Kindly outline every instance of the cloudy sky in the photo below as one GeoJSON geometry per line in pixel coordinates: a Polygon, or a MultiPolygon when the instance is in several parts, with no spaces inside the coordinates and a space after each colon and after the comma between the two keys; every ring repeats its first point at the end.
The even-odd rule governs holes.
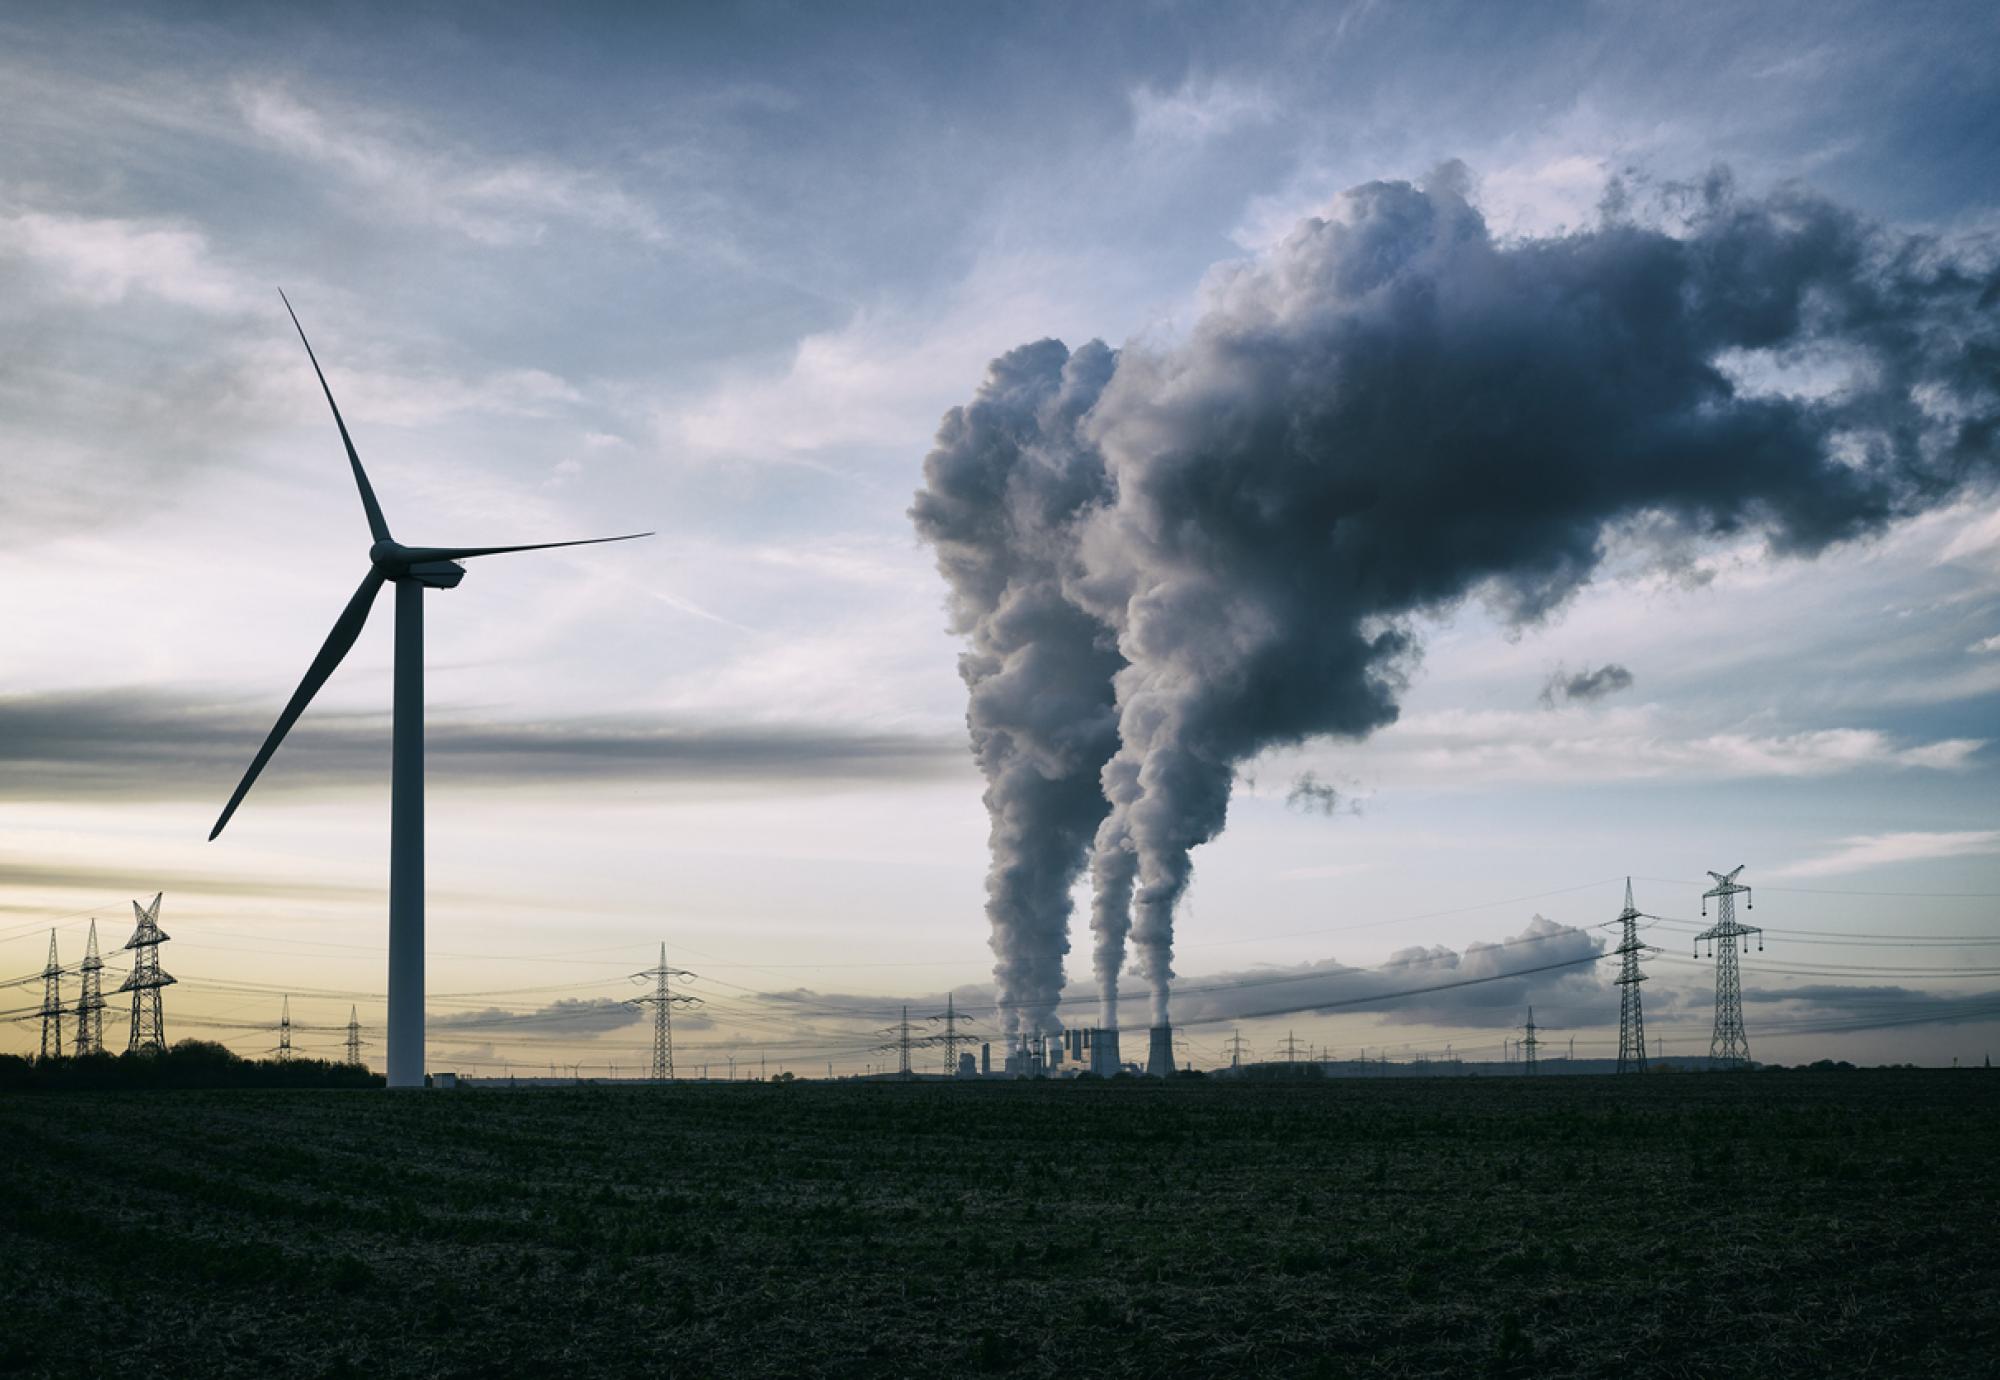
{"type": "MultiPolygon", "coordinates": [[[[206,830],[363,569],[367,536],[328,415],[276,290],[298,307],[399,538],[443,544],[552,540],[653,527],[650,542],[485,561],[429,604],[432,1062],[640,1064],[644,1032],[605,1006],[664,941],[710,1002],[681,1059],[861,1068],[881,1013],[986,990],[986,827],[941,581],[907,514],[942,414],[972,397],[993,357],[1042,337],[1171,348],[1220,272],[1265,256],[1352,185],[1465,164],[1471,199],[1502,244],[1595,226],[1609,185],[1660,189],[1726,167],[1753,196],[1795,182],[1873,222],[1993,264],[2000,20],[1988,6],[1800,6],[1453,6],[739,6],[727,13],[182,10],[76,6],[0,18],[0,639],[0,978],[38,972],[52,924],[71,963],[93,915],[107,950],[130,934],[130,898],[164,890],[169,1029],[262,1049],[282,992],[307,1026],[381,1019],[391,621],[385,606],[219,843],[206,830]]],[[[1754,1054],[1976,1061],[2000,1032],[2000,500],[1978,483],[1871,538],[1788,559],[1747,531],[1670,563],[1617,557],[1548,623],[1521,631],[1478,602],[1430,613],[1399,722],[1367,738],[1269,753],[1244,769],[1224,836],[1198,850],[1177,946],[1190,1058],[1215,1059],[1236,1018],[1253,1044],[1493,1052],[1526,1006],[1582,1055],[1615,1052],[1616,1001],[1603,964],[1394,999],[1419,976],[1530,968],[1617,914],[1628,874],[1662,948],[1646,993],[1668,1053],[1706,1050],[1709,968],[1689,957],[1705,871],[1745,864],[1768,942],[1744,967],[1754,1054]]],[[[1070,986],[1090,1020],[1088,939],[1079,933],[1070,986]]],[[[34,1046],[31,1022],[0,1025],[0,1050],[34,1046]]]]}

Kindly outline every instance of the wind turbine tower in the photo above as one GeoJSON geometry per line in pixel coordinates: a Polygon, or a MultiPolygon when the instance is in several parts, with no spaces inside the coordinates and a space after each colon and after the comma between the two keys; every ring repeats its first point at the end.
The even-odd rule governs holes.
{"type": "Polygon", "coordinates": [[[421,1088],[424,1080],[424,886],[423,591],[455,588],[466,574],[459,562],[477,557],[626,540],[651,533],[521,545],[457,547],[406,546],[395,541],[308,340],[286,298],[285,303],[327,399],[344,446],[372,538],[367,571],[210,832],[211,841],[218,836],[294,723],[355,643],[384,584],[396,586],[395,612],[387,1044],[387,1082],[390,1087],[421,1088]]]}

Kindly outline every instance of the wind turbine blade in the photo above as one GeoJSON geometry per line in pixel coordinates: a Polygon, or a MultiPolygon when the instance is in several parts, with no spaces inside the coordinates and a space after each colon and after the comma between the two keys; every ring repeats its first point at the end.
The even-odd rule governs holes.
{"type": "Polygon", "coordinates": [[[306,349],[334,417],[346,450],[374,540],[379,541],[391,540],[389,529],[329,387],[301,325],[285,294],[280,289],[280,294],[306,349]]]}
{"type": "Polygon", "coordinates": [[[451,561],[498,554],[607,543],[648,537],[655,534],[651,531],[603,538],[521,545],[478,547],[418,547],[405,549],[404,556],[409,562],[451,561]]]}
{"type": "Polygon", "coordinates": [[[208,837],[212,841],[219,835],[289,730],[356,641],[366,621],[375,598],[385,579],[379,568],[373,566],[340,615],[301,682],[253,760],[208,837]]]}

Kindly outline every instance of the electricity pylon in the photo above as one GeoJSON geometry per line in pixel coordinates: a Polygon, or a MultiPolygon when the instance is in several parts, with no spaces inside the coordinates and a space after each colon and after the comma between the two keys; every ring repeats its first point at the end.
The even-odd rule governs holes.
{"type": "MultiPolygon", "coordinates": [[[[1715,1012],[1710,1055],[1711,1068],[1746,1069],[1750,1061],[1748,1041],[1743,1022],[1738,957],[1739,940],[1747,952],[1747,935],[1758,934],[1758,949],[1762,950],[1761,930],[1735,921],[1734,897],[1738,894],[1750,895],[1751,888],[1735,882],[1745,865],[1740,865],[1726,875],[1710,871],[1717,885],[1703,895],[1703,916],[1709,899],[1717,900],[1717,922],[1695,938],[1697,947],[1701,941],[1709,941],[1712,955],[1717,956],[1715,1012]]],[[[1754,909],[1754,898],[1746,902],[1746,908],[1754,909]]]]}
{"type": "Polygon", "coordinates": [[[360,1065],[362,1061],[360,1053],[361,1042],[357,1007],[351,1005],[350,1020],[346,1028],[346,1063],[350,1065],[360,1065]]]}
{"type": "Polygon", "coordinates": [[[132,902],[138,926],[124,948],[134,952],[134,966],[119,990],[132,992],[131,1030],[127,1052],[146,1050],[164,1051],[166,1047],[161,989],[177,981],[160,967],[158,946],[170,939],[157,925],[163,893],[157,893],[151,904],[142,908],[136,900],[132,902]]]}
{"type": "Polygon", "coordinates": [[[275,1052],[278,1060],[282,1062],[290,1061],[292,1055],[291,1024],[289,1013],[289,995],[283,997],[281,1020],[279,1024],[279,1042],[275,1052]]]}
{"type": "Polygon", "coordinates": [[[654,1007],[654,1037],[651,1076],[654,1081],[672,1081],[675,1077],[672,1042],[671,1013],[676,1006],[692,1007],[702,1003],[699,997],[671,991],[671,978],[694,978],[694,972],[669,967],[665,957],[665,945],[662,941],[658,967],[632,975],[635,980],[654,979],[656,984],[652,992],[630,1000],[628,1004],[654,1007]]]}
{"type": "Polygon", "coordinates": [[[1296,1067],[1298,1048],[1294,1032],[1288,1031],[1284,1046],[1288,1067],[1296,1067]]]}
{"type": "Polygon", "coordinates": [[[42,975],[44,979],[44,994],[41,1009],[41,1033],[40,1058],[44,1060],[62,1057],[62,1035],[61,968],[58,957],[56,934],[52,927],[47,963],[42,975]]]}
{"type": "Polygon", "coordinates": [[[945,1073],[947,1077],[956,1077],[958,1070],[958,1045],[974,1043],[972,1036],[962,1036],[957,1033],[958,1022],[972,1019],[956,1015],[953,994],[947,993],[947,1011],[925,1018],[931,1023],[943,1023],[943,1034],[929,1037],[923,1043],[941,1045],[945,1052],[945,1073]]]}
{"type": "Polygon", "coordinates": [[[1524,1062],[1524,1075],[1531,1076],[1536,1074],[1538,1069],[1537,1051],[1541,1042],[1537,1036],[1537,1027],[1533,1018],[1533,1010],[1531,1005],[1528,1009],[1528,1019],[1524,1027],[1524,1039],[1519,1042],[1524,1062]]]}
{"type": "Polygon", "coordinates": [[[103,1037],[103,1013],[105,1006],[101,987],[103,963],[99,953],[94,917],[90,923],[86,954],[80,969],[81,993],[75,1011],[77,1025],[74,1041],[75,1053],[79,1056],[104,1052],[103,1037]]]}
{"type": "Polygon", "coordinates": [[[898,1052],[899,1060],[898,1075],[905,1078],[912,1077],[910,1054],[913,1043],[907,1006],[903,1006],[901,1021],[896,1025],[884,1028],[880,1033],[896,1036],[896,1040],[878,1047],[879,1052],[887,1052],[892,1049],[898,1052]]]}
{"type": "Polygon", "coordinates": [[[1245,1045],[1239,1030],[1233,1031],[1228,1046],[1230,1055],[1230,1068],[1235,1069],[1240,1069],[1245,1045]]]}
{"type": "Polygon", "coordinates": [[[1615,981],[1621,987],[1620,1030],[1617,1072],[1644,1074],[1647,1070],[1641,998],[1638,984],[1647,979],[1639,968],[1641,954],[1647,948],[1638,938],[1637,921],[1641,916],[1634,904],[1630,878],[1626,882],[1624,909],[1614,923],[1621,926],[1621,942],[1614,951],[1621,956],[1620,974],[1615,981]]]}

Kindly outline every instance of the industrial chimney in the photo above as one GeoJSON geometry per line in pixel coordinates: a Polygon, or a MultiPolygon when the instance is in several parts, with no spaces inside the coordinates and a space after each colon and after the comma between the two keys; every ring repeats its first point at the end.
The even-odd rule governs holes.
{"type": "Polygon", "coordinates": [[[982,1043],[980,1057],[980,1071],[983,1076],[991,1076],[991,1050],[990,1043],[982,1043]]]}
{"type": "Polygon", "coordinates": [[[1089,1041],[1091,1057],[1090,1067],[1093,1074],[1105,1078],[1115,1077],[1122,1069],[1119,1052],[1119,1032],[1115,1029],[1093,1028],[1089,1041]]]}
{"type": "Polygon", "coordinates": [[[1172,1040],[1172,1030],[1170,1025],[1157,1025],[1150,1028],[1150,1046],[1146,1072],[1148,1076],[1163,1078],[1171,1077],[1175,1071],[1172,1040]]]}

